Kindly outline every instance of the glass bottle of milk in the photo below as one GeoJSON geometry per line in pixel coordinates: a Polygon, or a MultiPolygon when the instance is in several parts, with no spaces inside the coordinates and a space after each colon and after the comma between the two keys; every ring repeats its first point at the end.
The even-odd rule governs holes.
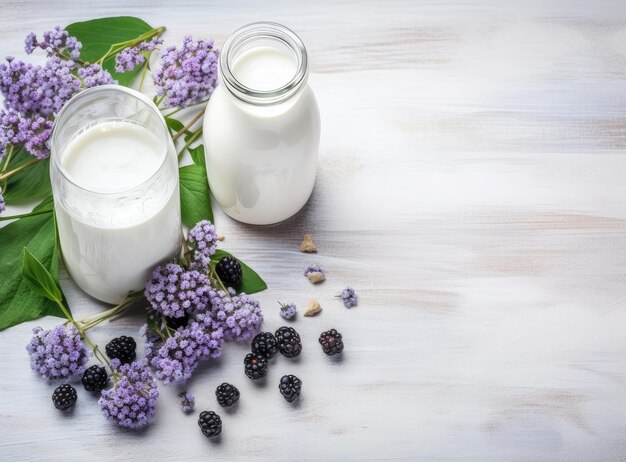
{"type": "Polygon", "coordinates": [[[156,264],[178,255],[182,238],[177,158],[164,119],[154,104],[142,94],[121,86],[107,85],[85,90],[70,100],[56,118],[52,136],[50,170],[61,250],[67,270],[77,284],[87,293],[104,302],[119,304],[130,291],[143,288],[156,264]]]}
{"type": "Polygon", "coordinates": [[[300,210],[308,200],[315,182],[320,133],[319,111],[315,97],[308,83],[308,62],[306,49],[298,36],[286,27],[273,23],[254,23],[237,30],[226,40],[219,61],[219,85],[211,97],[205,115],[203,134],[205,139],[207,172],[212,193],[219,204],[228,215],[240,221],[253,224],[271,224],[287,219],[300,210]]]}

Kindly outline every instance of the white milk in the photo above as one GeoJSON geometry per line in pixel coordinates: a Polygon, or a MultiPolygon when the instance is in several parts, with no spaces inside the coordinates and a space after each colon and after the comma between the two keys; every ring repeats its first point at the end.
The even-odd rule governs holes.
{"type": "Polygon", "coordinates": [[[152,133],[137,124],[121,121],[105,121],[87,128],[68,142],[60,155],[61,164],[68,179],[87,192],[56,202],[56,211],[62,255],[70,275],[81,288],[94,297],[109,303],[120,303],[129,291],[143,288],[156,264],[176,255],[180,248],[181,231],[178,187],[169,187],[170,191],[164,196],[158,188],[167,188],[167,180],[150,183],[147,190],[136,189],[156,174],[163,161],[162,157],[167,149],[152,133]],[[123,191],[130,191],[132,206],[127,205],[94,210],[93,192],[120,196],[120,203],[128,204],[129,198],[123,191]]]}
{"type": "MultiPolygon", "coordinates": [[[[209,101],[204,124],[204,135],[209,183],[214,197],[227,214],[238,220],[253,224],[271,224],[287,219],[303,207],[312,192],[315,180],[320,131],[319,112],[315,98],[305,79],[297,92],[283,101],[265,105],[243,100],[235,95],[224,82],[224,76],[220,75],[220,83],[209,101]]],[[[287,49],[261,44],[237,54],[229,65],[230,72],[241,85],[256,91],[278,90],[292,80],[298,71],[297,58],[287,49]]],[[[228,49],[222,51],[221,60],[227,59],[228,49]]]]}

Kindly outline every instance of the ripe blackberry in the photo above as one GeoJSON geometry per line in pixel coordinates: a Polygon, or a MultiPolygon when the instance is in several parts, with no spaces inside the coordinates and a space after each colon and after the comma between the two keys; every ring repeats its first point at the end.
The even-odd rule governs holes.
{"type": "Polygon", "coordinates": [[[121,363],[130,363],[136,359],[136,342],[132,337],[120,336],[121,337],[115,338],[108,343],[105,348],[107,356],[111,359],[119,359],[121,363]]]}
{"type": "Polygon", "coordinates": [[[223,407],[227,407],[233,405],[239,400],[240,394],[239,390],[234,386],[227,383],[223,383],[219,386],[218,386],[215,393],[217,398],[218,403],[223,407]]]}
{"type": "Polygon", "coordinates": [[[281,378],[279,385],[279,389],[284,398],[290,403],[294,401],[299,398],[301,390],[302,385],[302,381],[297,377],[293,375],[286,375],[281,378]]]}
{"type": "Polygon", "coordinates": [[[237,260],[230,256],[224,256],[217,264],[215,268],[218,276],[225,285],[230,287],[237,288],[240,286],[242,279],[242,270],[241,266],[237,260]]]}
{"type": "Polygon", "coordinates": [[[263,356],[268,359],[272,358],[278,352],[277,343],[276,339],[272,333],[268,332],[262,332],[255,336],[252,342],[252,347],[251,345],[252,352],[258,355],[263,356]]]}
{"type": "Polygon", "coordinates": [[[284,326],[275,331],[275,336],[278,346],[279,351],[285,356],[291,358],[298,356],[302,349],[301,339],[298,333],[291,327],[284,326]]]}
{"type": "Polygon", "coordinates": [[[254,380],[262,378],[266,375],[268,366],[267,360],[265,357],[252,353],[246,355],[244,361],[245,369],[245,373],[249,378],[254,380]]]}
{"type": "Polygon", "coordinates": [[[99,391],[103,390],[106,386],[108,381],[108,376],[105,368],[97,365],[94,365],[85,370],[82,377],[82,383],[86,391],[99,391]]]}
{"type": "Polygon", "coordinates": [[[200,427],[203,434],[207,437],[211,437],[216,436],[220,434],[222,430],[222,424],[221,419],[219,415],[212,411],[203,411],[200,415],[198,420],[198,424],[200,427]]]}
{"type": "Polygon", "coordinates": [[[56,388],[52,396],[52,400],[56,408],[60,410],[65,410],[71,407],[76,403],[77,397],[77,393],[75,389],[69,384],[63,384],[56,388]]]}
{"type": "Polygon", "coordinates": [[[322,333],[318,340],[321,345],[324,352],[328,355],[333,355],[343,352],[344,346],[342,339],[342,335],[335,329],[330,330],[322,333]]]}

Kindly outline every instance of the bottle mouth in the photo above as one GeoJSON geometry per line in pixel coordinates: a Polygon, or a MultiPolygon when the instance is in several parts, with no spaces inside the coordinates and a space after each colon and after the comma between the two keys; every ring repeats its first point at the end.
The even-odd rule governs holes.
{"type": "Polygon", "coordinates": [[[270,105],[286,101],[299,92],[306,83],[308,76],[308,59],[306,49],[301,39],[290,29],[278,23],[266,22],[257,22],[242,27],[230,35],[223,46],[219,61],[219,68],[222,82],[233,95],[242,101],[256,105],[270,105]],[[237,57],[247,50],[260,46],[268,46],[280,48],[287,51],[293,57],[296,64],[296,72],[290,80],[279,88],[268,90],[260,90],[248,87],[239,81],[232,71],[233,65],[237,57]]]}

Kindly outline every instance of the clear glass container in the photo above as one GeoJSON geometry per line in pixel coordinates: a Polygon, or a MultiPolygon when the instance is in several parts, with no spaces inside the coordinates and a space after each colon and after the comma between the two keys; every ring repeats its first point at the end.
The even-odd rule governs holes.
{"type": "Polygon", "coordinates": [[[315,182],[320,135],[320,117],[316,99],[308,83],[308,57],[303,43],[293,31],[279,24],[262,22],[247,25],[234,32],[225,42],[219,61],[219,84],[209,101],[204,121],[207,171],[211,190],[216,200],[226,213],[237,220],[252,224],[270,224],[282,221],[297,213],[305,204],[310,196],[315,182]]]}
{"type": "Polygon", "coordinates": [[[182,233],[179,194],[178,164],[175,149],[162,115],[150,99],[135,91],[118,85],[106,85],[83,91],[71,99],[57,116],[52,134],[50,171],[61,250],[66,268],[76,283],[87,293],[104,302],[120,303],[129,291],[141,290],[149,278],[152,270],[158,263],[177,256],[180,251],[182,233]],[[123,164],[126,153],[133,154],[138,142],[151,162],[136,162],[135,170],[127,169],[123,164]],[[80,178],[68,168],[79,161],[83,161],[80,178]],[[92,155],[96,156],[96,145],[103,165],[89,164],[92,155]],[[86,147],[83,151],[76,151],[77,142],[86,147]],[[131,175],[118,185],[117,177],[131,175]],[[133,145],[130,149],[123,144],[125,140],[133,145]],[[142,136],[126,136],[126,132],[142,136]],[[145,146],[140,144],[145,136],[145,146]]]}

